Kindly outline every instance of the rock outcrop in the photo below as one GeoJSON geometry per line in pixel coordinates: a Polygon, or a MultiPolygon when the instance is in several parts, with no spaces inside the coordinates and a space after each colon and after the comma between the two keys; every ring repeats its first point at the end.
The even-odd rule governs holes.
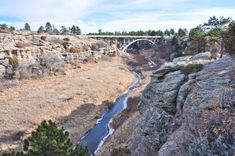
{"type": "Polygon", "coordinates": [[[65,63],[68,63],[78,67],[80,63],[91,61],[96,61],[106,55],[112,56],[116,54],[116,49],[109,46],[104,42],[86,38],[84,37],[53,35],[42,34],[42,35],[35,34],[28,32],[29,33],[19,31],[14,34],[8,33],[0,33],[0,79],[4,77],[4,78],[9,79],[14,78],[19,79],[31,77],[41,77],[50,75],[54,75],[65,74],[65,70],[64,67],[65,63]]]}
{"type": "Polygon", "coordinates": [[[129,137],[128,146],[133,156],[142,156],[146,155],[151,156],[163,156],[214,155],[226,155],[231,156],[235,154],[235,67],[235,58],[226,56],[219,60],[211,61],[209,53],[202,53],[195,56],[189,56],[174,59],[171,63],[166,63],[155,72],[153,73],[151,82],[144,91],[139,106],[140,111],[142,115],[136,125],[133,134],[129,137]],[[204,66],[199,70],[190,70],[186,72],[183,69],[187,67],[193,68],[199,64],[204,66]]]}

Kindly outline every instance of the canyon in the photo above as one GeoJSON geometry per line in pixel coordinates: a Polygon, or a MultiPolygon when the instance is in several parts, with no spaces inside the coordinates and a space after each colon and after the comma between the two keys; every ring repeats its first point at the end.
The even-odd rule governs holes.
{"type": "Polygon", "coordinates": [[[206,52],[174,58],[170,58],[172,49],[170,40],[153,47],[144,46],[136,52],[122,52],[114,45],[84,36],[36,34],[17,31],[13,34],[0,33],[0,128],[0,151],[17,150],[22,149],[22,141],[44,120],[51,120],[55,121],[69,132],[71,139],[74,145],[93,128],[102,117],[104,113],[112,109],[120,96],[133,85],[137,78],[130,71],[135,70],[141,78],[141,84],[129,95],[126,108],[112,118],[110,125],[114,130],[112,135],[108,137],[95,155],[113,155],[118,152],[124,155],[138,156],[205,155],[234,155],[235,149],[235,58],[225,54],[222,58],[211,59],[211,52],[206,52]]]}

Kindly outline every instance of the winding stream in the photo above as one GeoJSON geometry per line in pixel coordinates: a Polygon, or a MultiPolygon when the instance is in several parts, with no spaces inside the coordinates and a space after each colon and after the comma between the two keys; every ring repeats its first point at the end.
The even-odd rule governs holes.
{"type": "Polygon", "coordinates": [[[135,91],[135,90],[141,83],[141,79],[139,75],[133,70],[132,71],[132,72],[135,76],[137,80],[135,82],[123,95],[121,95],[111,108],[105,113],[103,115],[101,119],[98,119],[94,127],[86,133],[84,137],[83,136],[79,142],[80,145],[84,147],[87,146],[88,150],[92,153],[96,153],[105,141],[114,131],[115,130],[110,127],[110,123],[112,119],[112,118],[120,112],[127,107],[127,100],[131,92],[135,91]]]}

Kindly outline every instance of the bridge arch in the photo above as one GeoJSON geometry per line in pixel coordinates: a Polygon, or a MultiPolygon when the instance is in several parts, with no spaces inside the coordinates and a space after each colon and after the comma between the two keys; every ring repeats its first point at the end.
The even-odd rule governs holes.
{"type": "Polygon", "coordinates": [[[122,48],[120,48],[124,51],[126,51],[127,48],[131,45],[139,41],[147,41],[154,45],[155,45],[157,44],[152,41],[148,39],[137,39],[129,43],[125,46],[122,48]]]}

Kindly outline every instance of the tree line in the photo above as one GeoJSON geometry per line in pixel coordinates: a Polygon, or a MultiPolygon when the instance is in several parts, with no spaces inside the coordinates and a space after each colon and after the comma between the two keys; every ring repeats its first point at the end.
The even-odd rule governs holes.
{"type": "Polygon", "coordinates": [[[175,31],[175,30],[171,28],[172,29],[166,29],[165,31],[159,30],[155,30],[141,31],[143,30],[135,31],[128,31],[130,32],[124,31],[117,31],[113,32],[107,31],[102,31],[102,29],[99,29],[97,33],[89,33],[86,35],[108,35],[125,36],[169,36],[177,34],[183,35],[188,33],[187,29],[185,29],[179,28],[178,31],[175,31]]]}
{"type": "MultiPolygon", "coordinates": [[[[81,35],[81,28],[80,30],[79,26],[74,25],[71,27],[61,26],[61,29],[58,29],[53,25],[49,22],[48,21],[45,25],[45,28],[44,26],[40,26],[37,31],[37,33],[46,33],[58,35],[81,35]]],[[[15,30],[15,27],[11,26],[9,26],[6,24],[0,24],[0,29],[4,29],[15,30]]],[[[25,23],[24,27],[23,29],[19,29],[22,30],[31,31],[31,28],[29,23],[25,23]]]]}
{"type": "Polygon", "coordinates": [[[46,27],[41,26],[39,27],[37,32],[39,33],[43,33],[46,32],[44,33],[54,34],[71,35],[69,34],[76,35],[81,35],[81,28],[80,30],[79,26],[72,25],[74,26],[71,27],[61,26],[61,29],[59,30],[53,25],[49,22],[47,22],[45,26],[46,27]]]}

